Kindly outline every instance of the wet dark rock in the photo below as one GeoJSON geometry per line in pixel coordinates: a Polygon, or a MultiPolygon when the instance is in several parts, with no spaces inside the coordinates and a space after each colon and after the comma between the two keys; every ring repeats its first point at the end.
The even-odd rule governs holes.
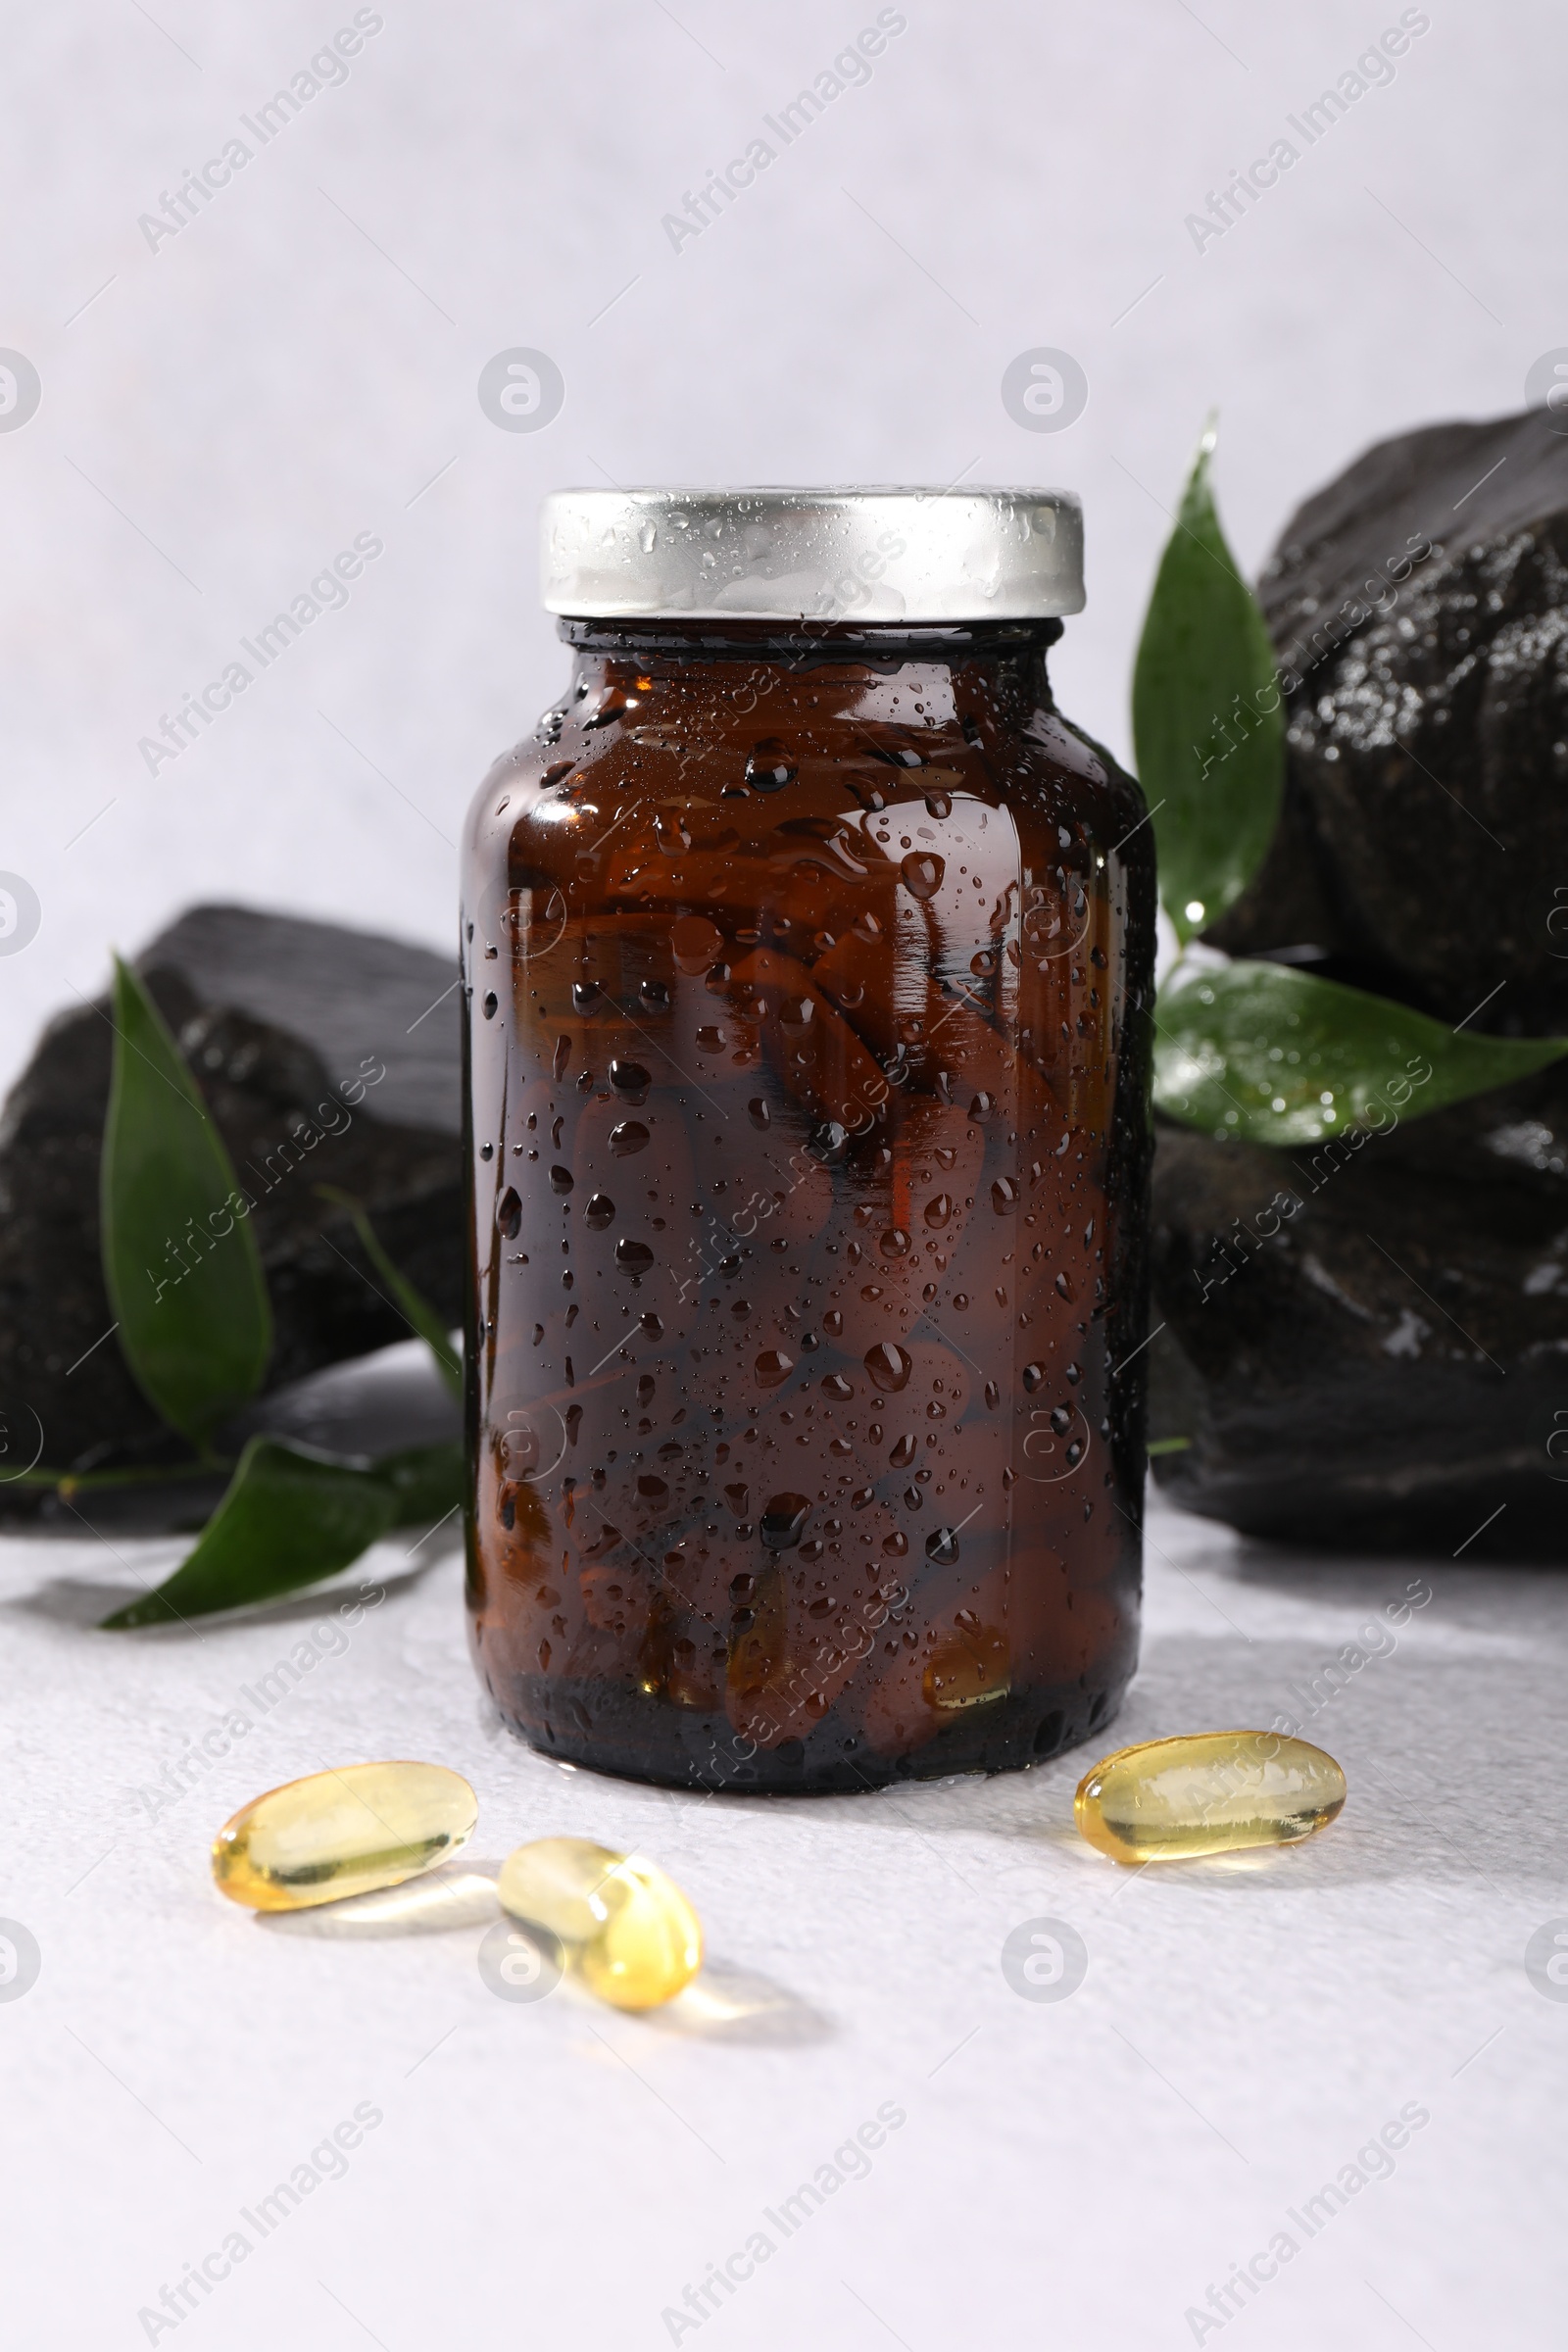
{"type": "Polygon", "coordinates": [[[1186,1449],[1155,1457],[1156,1476],[1169,1498],[1253,1534],[1336,1547],[1404,1549],[1469,1558],[1562,1558],[1568,1546],[1568,1089],[1558,1080],[1553,1101],[1539,1080],[1363,1142],[1358,1152],[1287,1154],[1160,1126],[1152,1257],[1160,1335],[1152,1346],[1151,1439],[1189,1439],[1186,1449]],[[1442,1167],[1443,1129],[1455,1144],[1455,1169],[1442,1167]]]}
{"type": "MultiPolygon", "coordinates": [[[[1293,1154],[1223,1143],[1161,1123],[1155,1158],[1153,1278],[1160,1336],[1151,1347],[1152,1438],[1191,1441],[1153,1465],[1170,1497],[1254,1534],[1338,1546],[1560,1559],[1568,1548],[1568,1071],[1559,1068],[1360,1143],[1293,1154]],[[1270,1239],[1261,1233],[1282,1191],[1300,1203],[1270,1239]]],[[[1259,587],[1279,658],[1291,674],[1289,766],[1283,820],[1261,872],[1208,940],[1236,955],[1277,955],[1474,1028],[1513,1034],[1568,1033],[1568,440],[1535,412],[1488,424],[1442,424],[1378,445],[1294,516],[1259,587]]]]}
{"type": "Polygon", "coordinates": [[[1489,422],[1439,424],[1376,445],[1292,517],[1258,586],[1281,664],[1301,680],[1288,696],[1289,754],[1285,815],[1269,857],[1248,893],[1207,937],[1235,955],[1315,945],[1333,973],[1454,1021],[1476,1012],[1476,1027],[1516,1035],[1568,1029],[1568,438],[1537,411],[1489,422]]]}
{"type": "MultiPolygon", "coordinates": [[[[455,963],[430,952],[366,933],[237,907],[202,906],[187,912],[135,959],[195,1070],[243,1184],[256,1196],[255,1220],[276,1325],[269,1393],[325,1366],[408,1339],[408,1329],[361,1253],[348,1221],[313,1189],[324,1182],[363,1199],[386,1250],[454,1326],[462,1319],[463,1256],[460,1146],[461,1096],[455,963]]],[[[75,1469],[176,1459],[185,1449],[163,1431],[119,1355],[98,1257],[98,1168],[113,1035],[102,1004],[62,1013],[47,1029],[0,1119],[0,1401],[37,1414],[49,1467],[75,1469]]],[[[0,1483],[0,1510],[27,1507],[0,1483]]]]}

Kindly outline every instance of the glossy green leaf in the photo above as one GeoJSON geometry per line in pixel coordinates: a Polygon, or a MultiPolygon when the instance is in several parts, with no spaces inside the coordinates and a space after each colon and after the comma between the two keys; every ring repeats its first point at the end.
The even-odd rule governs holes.
{"type": "Polygon", "coordinates": [[[1391,1002],[1284,965],[1237,960],[1221,967],[1180,965],[1155,1000],[1154,1101],[1167,1115],[1214,1136],[1283,1147],[1316,1146],[1356,1131],[1356,1139],[1532,1074],[1568,1053],[1568,1039],[1501,1039],[1460,1030],[1391,1002]]]}
{"type": "Polygon", "coordinates": [[[463,1390],[463,1358],[453,1347],[440,1316],[417,1289],[398,1270],[376,1236],[361,1201],[335,1187],[320,1185],[316,1188],[318,1195],[344,1209],[352,1219],[361,1245],[391,1292],[396,1305],[416,1335],[425,1341],[449,1389],[461,1397],[463,1390]]]}
{"type": "Polygon", "coordinates": [[[1161,901],[1183,943],[1214,921],[1241,894],[1262,860],[1277,823],[1284,774],[1284,717],[1274,657],[1259,606],[1235,564],[1222,530],[1209,482],[1212,431],[1205,434],[1182,500],[1176,525],[1161,558],[1135,663],[1132,702],[1137,765],[1155,834],[1161,901]]]}
{"type": "Polygon", "coordinates": [[[135,972],[116,958],[113,1074],[101,1161],[101,1249],[106,1283],[124,1358],[136,1381],[162,1417],[205,1452],[215,1430],[260,1388],[271,1347],[271,1320],[248,1200],[179,1048],[135,972]]]}
{"type": "Polygon", "coordinates": [[[105,1630],[121,1630],[186,1619],[270,1599],[326,1578],[351,1563],[395,1522],[399,1502],[392,1484],[372,1469],[292,1443],[259,1437],[249,1440],[223,1498],[187,1558],[162,1586],[104,1619],[105,1630]]]}

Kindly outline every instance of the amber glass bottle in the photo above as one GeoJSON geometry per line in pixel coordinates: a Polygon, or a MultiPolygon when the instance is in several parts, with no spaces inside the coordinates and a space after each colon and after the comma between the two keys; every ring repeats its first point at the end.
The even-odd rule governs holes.
{"type": "Polygon", "coordinates": [[[505,1718],[550,1755],[671,1785],[802,1792],[1030,1763],[1104,1724],[1135,1666],[1141,1551],[1148,1092],[1154,897],[1152,843],[1137,786],[1054,710],[1045,652],[1082,599],[1076,504],[1037,493],[559,493],[546,508],[546,594],[577,658],[569,694],[484,780],[467,828],[464,932],[472,1219],[469,1600],[477,1667],[505,1718]]]}

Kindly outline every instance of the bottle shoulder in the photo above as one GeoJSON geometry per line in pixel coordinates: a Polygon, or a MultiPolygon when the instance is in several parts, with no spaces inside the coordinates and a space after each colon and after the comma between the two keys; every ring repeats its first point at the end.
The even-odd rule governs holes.
{"type": "Polygon", "coordinates": [[[1147,813],[1138,785],[1092,736],[1046,704],[1011,712],[1005,724],[888,728],[844,715],[747,711],[726,704],[647,714],[632,698],[596,696],[552,709],[536,730],[491,763],[470,807],[468,847],[482,854],[487,846],[550,865],[574,853],[585,832],[602,839],[607,825],[651,830],[656,854],[677,856],[696,845],[744,857],[774,854],[793,837],[862,837],[885,850],[898,827],[913,831],[905,851],[940,837],[958,813],[960,831],[994,813],[1011,822],[1026,846],[1108,848],[1147,813]]]}

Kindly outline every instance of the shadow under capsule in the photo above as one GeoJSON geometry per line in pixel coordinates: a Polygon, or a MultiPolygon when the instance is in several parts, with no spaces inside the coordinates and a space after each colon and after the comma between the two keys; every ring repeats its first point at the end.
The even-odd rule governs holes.
{"type": "Polygon", "coordinates": [[[786,1987],[761,1974],[721,1958],[708,1957],[694,1982],[663,2007],[639,2013],[646,2025],[677,2036],[754,2045],[797,2046],[828,2040],[837,2031],[834,2021],[786,1987]]]}
{"type": "MultiPolygon", "coordinates": [[[[256,1914],[257,1926],[271,1934],[319,1939],[371,1940],[482,1930],[507,1917],[496,1893],[501,1862],[464,1858],[440,1865],[398,1886],[297,1910],[256,1914]]],[[[681,2037],[760,2045],[798,2046],[829,2039],[836,2031],[833,2021],[767,1976],[710,1956],[693,1982],[667,2005],[634,2014],[661,2033],[681,2037]]],[[[600,2007],[569,1961],[563,1985],[597,2011],[600,2007]]]]}

